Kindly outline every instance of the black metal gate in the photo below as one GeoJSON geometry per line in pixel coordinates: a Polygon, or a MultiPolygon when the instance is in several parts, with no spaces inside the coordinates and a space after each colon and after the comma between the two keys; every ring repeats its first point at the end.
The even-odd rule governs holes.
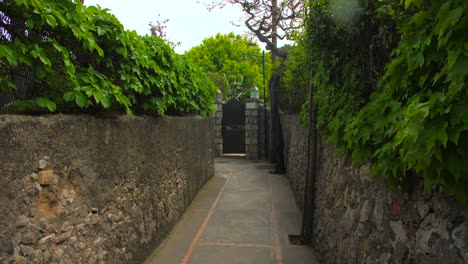
{"type": "Polygon", "coordinates": [[[240,102],[236,100],[232,100],[227,103],[223,105],[222,133],[223,141],[223,153],[245,153],[245,104],[240,102]]]}

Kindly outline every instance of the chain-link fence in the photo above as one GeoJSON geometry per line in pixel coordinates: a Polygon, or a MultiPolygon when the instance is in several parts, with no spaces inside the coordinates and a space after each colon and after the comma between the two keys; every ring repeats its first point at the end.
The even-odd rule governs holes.
{"type": "Polygon", "coordinates": [[[12,112],[17,111],[16,107],[17,103],[35,98],[37,96],[40,89],[40,84],[28,67],[25,65],[19,65],[15,67],[11,68],[5,63],[0,63],[0,75],[4,81],[1,83],[0,92],[0,112],[12,112]],[[9,81],[17,87],[12,89],[5,80],[9,81]]]}

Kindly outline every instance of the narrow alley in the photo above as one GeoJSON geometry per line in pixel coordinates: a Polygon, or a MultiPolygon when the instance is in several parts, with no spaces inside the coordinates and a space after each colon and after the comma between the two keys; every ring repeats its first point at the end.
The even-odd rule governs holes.
{"type": "Polygon", "coordinates": [[[216,159],[216,172],[214,177],[204,186],[166,240],[162,244],[147,260],[146,264],[209,264],[214,263],[235,264],[299,264],[304,263],[311,264],[318,263],[312,247],[291,245],[288,238],[288,234],[299,234],[301,226],[301,215],[296,205],[287,180],[284,175],[277,175],[268,173],[273,169],[271,164],[261,161],[249,161],[239,157],[225,157],[216,159]]]}

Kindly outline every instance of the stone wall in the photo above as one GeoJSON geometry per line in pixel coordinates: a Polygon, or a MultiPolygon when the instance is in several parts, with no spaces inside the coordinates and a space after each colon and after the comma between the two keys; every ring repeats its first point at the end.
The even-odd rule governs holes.
{"type": "Polygon", "coordinates": [[[259,135],[258,131],[259,129],[259,111],[260,99],[247,99],[245,106],[245,151],[246,159],[251,160],[255,160],[259,159],[259,139],[258,141],[259,135]]]}
{"type": "Polygon", "coordinates": [[[8,263],[12,260],[21,263],[141,263],[159,245],[182,215],[204,183],[214,174],[214,118],[158,118],[121,116],[103,119],[82,115],[78,116],[58,115],[37,117],[5,115],[0,117],[0,246],[0,263],[8,263]]]}
{"type": "Polygon", "coordinates": [[[283,130],[284,146],[285,144],[284,153],[287,174],[290,185],[295,196],[299,210],[303,211],[304,198],[305,176],[308,170],[308,144],[307,140],[308,136],[308,130],[298,122],[298,116],[294,115],[285,115],[281,117],[281,122],[283,130]]]}
{"type": "MultiPolygon", "coordinates": [[[[332,144],[321,142],[319,149],[319,171],[316,180],[313,245],[319,251],[322,263],[452,263],[457,264],[468,263],[468,238],[468,207],[457,204],[453,199],[446,198],[439,192],[428,194],[424,192],[421,179],[417,180],[410,194],[395,193],[388,188],[384,179],[370,177],[370,165],[352,166],[349,157],[337,155],[335,148],[332,144]]],[[[300,206],[302,197],[303,184],[306,168],[296,168],[306,166],[307,152],[300,149],[294,150],[298,146],[307,146],[307,134],[303,129],[298,127],[297,120],[293,117],[284,117],[283,125],[288,144],[288,176],[300,206]]]]}
{"type": "Polygon", "coordinates": [[[215,115],[215,157],[222,157],[223,155],[223,146],[222,127],[223,109],[223,105],[222,101],[216,101],[214,106],[216,110],[215,115]]]}

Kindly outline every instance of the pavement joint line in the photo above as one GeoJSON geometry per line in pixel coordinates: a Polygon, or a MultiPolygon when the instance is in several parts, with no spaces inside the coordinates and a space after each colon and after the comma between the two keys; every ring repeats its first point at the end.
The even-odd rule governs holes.
{"type": "Polygon", "coordinates": [[[182,260],[180,264],[187,264],[192,254],[194,249],[198,243],[199,240],[201,236],[207,225],[207,224],[211,217],[225,189],[228,182],[229,182],[230,178],[228,178],[219,192],[209,211],[202,224],[198,230],[187,251],[182,260]]]}
{"type": "MultiPolygon", "coordinates": [[[[268,188],[240,188],[237,190],[243,192],[258,191],[264,191],[265,189],[268,190],[268,188]]],[[[237,189],[235,188],[230,189],[231,188],[229,188],[228,189],[232,190],[232,189],[237,189]]]]}
{"type": "Polygon", "coordinates": [[[301,213],[299,211],[295,210],[276,210],[277,213],[301,213]]]}
{"type": "MultiPolygon", "coordinates": [[[[270,170],[256,169],[245,169],[243,170],[235,170],[235,172],[256,172],[260,171],[264,172],[268,172],[270,170]]],[[[274,168],[273,166],[272,168],[274,168]]]]}
{"type": "Polygon", "coordinates": [[[275,251],[276,258],[277,262],[275,263],[279,264],[283,264],[283,261],[281,253],[281,249],[279,232],[278,227],[276,212],[274,201],[272,184],[271,177],[272,177],[270,174],[269,179],[270,194],[271,204],[271,213],[273,229],[274,233],[275,251]]]}
{"type": "Polygon", "coordinates": [[[216,246],[235,247],[250,247],[267,248],[272,248],[276,247],[273,245],[255,244],[247,244],[229,243],[215,243],[206,242],[202,243],[198,243],[199,246],[216,246]]]}
{"type": "Polygon", "coordinates": [[[225,211],[229,211],[233,212],[238,211],[244,212],[243,211],[262,212],[271,212],[271,209],[267,209],[249,208],[245,209],[241,208],[240,209],[224,208],[218,208],[213,211],[216,211],[221,212],[225,211]]]}

